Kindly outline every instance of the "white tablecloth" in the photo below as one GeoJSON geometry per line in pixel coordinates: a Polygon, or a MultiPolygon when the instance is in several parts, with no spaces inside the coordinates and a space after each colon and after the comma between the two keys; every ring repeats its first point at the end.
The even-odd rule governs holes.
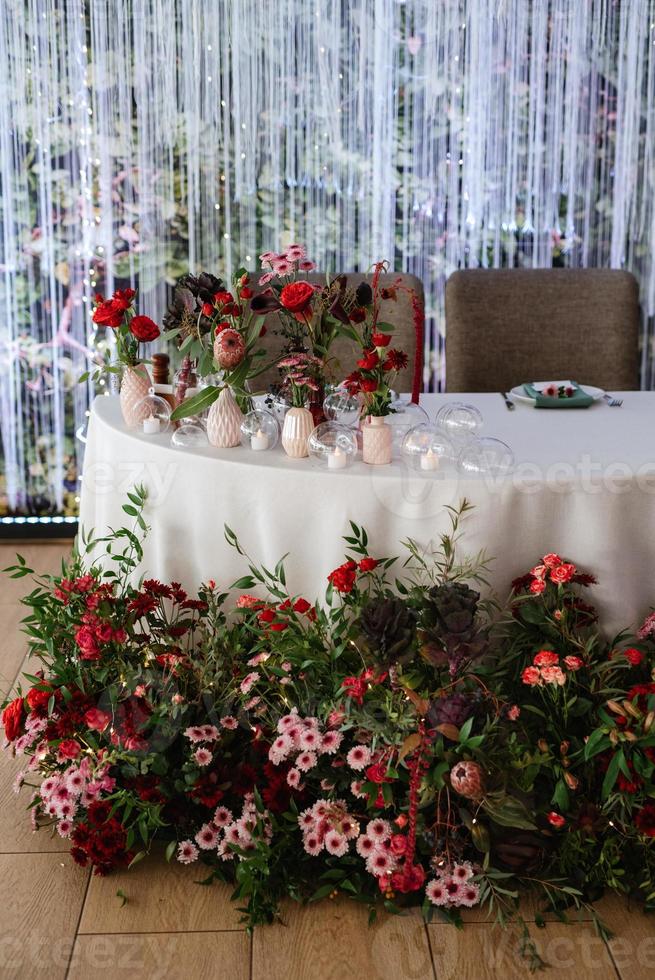
{"type": "MultiPolygon", "coordinates": [[[[462,552],[471,554],[483,548],[494,558],[490,576],[492,587],[505,598],[512,578],[528,570],[543,553],[555,551],[598,576],[600,583],[588,593],[602,611],[604,624],[610,631],[639,623],[655,601],[654,551],[655,533],[655,392],[628,392],[620,409],[599,403],[586,410],[537,410],[520,404],[510,413],[497,393],[456,396],[478,407],[484,416],[484,434],[502,439],[512,447],[518,464],[514,473],[505,479],[463,478],[454,470],[441,469],[437,478],[416,478],[400,462],[377,468],[358,462],[345,471],[331,473],[314,467],[309,460],[289,460],[280,446],[272,452],[253,453],[245,449],[184,451],[170,446],[170,433],[149,437],[124,430],[117,397],[97,397],[91,413],[82,484],[81,524],[101,534],[128,521],[121,509],[129,489],[142,482],[149,491],[146,518],[151,528],[145,547],[144,571],[163,580],[178,580],[191,591],[210,576],[226,587],[247,571],[243,560],[224,540],[224,523],[236,532],[245,551],[271,569],[284,553],[289,590],[312,599],[323,596],[327,573],[344,559],[342,538],[352,520],[368,529],[373,556],[401,555],[400,541],[411,537],[422,545],[436,542],[449,525],[444,507],[467,497],[476,507],[466,521],[462,552]]],[[[431,417],[452,395],[424,395],[421,403],[431,417]]]]}

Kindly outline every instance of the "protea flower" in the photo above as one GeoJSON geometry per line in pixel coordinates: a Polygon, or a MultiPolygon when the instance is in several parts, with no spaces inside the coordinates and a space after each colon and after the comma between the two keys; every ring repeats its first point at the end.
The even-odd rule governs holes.
{"type": "Polygon", "coordinates": [[[458,763],[451,769],[450,776],[450,782],[453,790],[460,795],[470,799],[477,799],[482,796],[484,790],[482,769],[478,763],[470,761],[463,761],[458,763]]]}
{"type": "Polygon", "coordinates": [[[231,328],[226,328],[217,334],[214,344],[214,356],[216,361],[221,368],[225,370],[229,370],[235,368],[242,362],[245,355],[245,344],[239,332],[231,328]]]}

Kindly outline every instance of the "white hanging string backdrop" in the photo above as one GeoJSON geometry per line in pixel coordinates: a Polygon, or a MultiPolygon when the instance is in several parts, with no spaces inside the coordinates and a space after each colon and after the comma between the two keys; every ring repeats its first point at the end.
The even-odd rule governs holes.
{"type": "Polygon", "coordinates": [[[92,295],[131,282],[139,286],[141,310],[158,319],[165,310],[167,286],[190,268],[229,274],[238,260],[255,269],[258,252],[303,240],[321,270],[362,270],[381,257],[424,281],[427,301],[426,387],[438,388],[443,379],[443,284],[452,270],[465,265],[608,265],[630,269],[639,277],[644,311],[643,382],[653,387],[652,322],[655,300],[655,0],[290,0],[4,0],[0,14],[0,242],[0,422],[4,454],[5,508],[74,507],[76,442],[92,390],[73,385],[97,340],[89,317],[92,295]]]}

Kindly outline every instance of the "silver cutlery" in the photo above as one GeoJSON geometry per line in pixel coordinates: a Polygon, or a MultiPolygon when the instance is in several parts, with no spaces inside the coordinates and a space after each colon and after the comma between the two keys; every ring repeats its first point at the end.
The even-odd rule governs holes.
{"type": "Polygon", "coordinates": [[[618,399],[613,396],[609,393],[604,393],[602,397],[610,407],[621,407],[623,403],[623,399],[618,399]]]}
{"type": "Polygon", "coordinates": [[[507,393],[502,391],[498,393],[504,401],[506,408],[511,411],[515,410],[515,403],[509,398],[507,393]]]}

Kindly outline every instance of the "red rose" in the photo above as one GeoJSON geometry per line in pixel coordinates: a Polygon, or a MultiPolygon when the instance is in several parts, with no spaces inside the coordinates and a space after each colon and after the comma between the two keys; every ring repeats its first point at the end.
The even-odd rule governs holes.
{"type": "Polygon", "coordinates": [[[86,710],[84,717],[84,721],[89,729],[99,732],[103,732],[107,727],[111,720],[111,715],[96,707],[86,710]]]}
{"type": "Polygon", "coordinates": [[[81,752],[81,747],[74,739],[70,738],[68,739],[64,739],[60,744],[57,751],[57,756],[60,761],[77,759],[81,752]]]}
{"type": "Polygon", "coordinates": [[[292,313],[297,313],[304,312],[310,304],[315,291],[313,286],[309,283],[305,281],[299,281],[285,285],[280,294],[280,301],[283,307],[292,313]]]}
{"type": "Polygon", "coordinates": [[[390,839],[390,844],[392,853],[397,856],[401,856],[405,853],[407,846],[407,838],[401,834],[393,834],[390,839]]]}
{"type": "Polygon", "coordinates": [[[374,570],[377,566],[379,562],[375,559],[369,557],[362,559],[359,563],[359,567],[360,571],[364,572],[368,572],[374,570]]]}
{"type": "Polygon", "coordinates": [[[372,335],[372,342],[376,348],[383,348],[388,346],[391,340],[391,336],[377,332],[372,335]]]}
{"type": "Polygon", "coordinates": [[[234,298],[231,292],[225,291],[217,291],[213,296],[214,301],[217,305],[222,306],[233,303],[234,298]]]}
{"type": "Polygon", "coordinates": [[[390,781],[387,775],[387,768],[385,764],[381,763],[376,763],[366,768],[365,773],[368,781],[378,784],[390,781]]]}
{"type": "Polygon", "coordinates": [[[550,824],[557,829],[561,829],[566,823],[566,819],[561,815],[554,811],[548,812],[547,818],[550,824]]]}
{"type": "Polygon", "coordinates": [[[530,583],[529,591],[534,594],[540,594],[544,592],[546,588],[546,584],[543,580],[539,579],[535,579],[530,583]]]}
{"type": "Polygon", "coordinates": [[[363,358],[357,361],[357,365],[360,369],[369,371],[374,369],[379,364],[379,356],[376,351],[367,351],[363,358]]]}
{"type": "Polygon", "coordinates": [[[93,322],[102,326],[107,326],[115,329],[122,324],[124,317],[124,308],[116,303],[112,300],[101,301],[94,311],[92,317],[93,322]]]}
{"type": "Polygon", "coordinates": [[[554,553],[549,553],[543,557],[543,564],[549,568],[553,568],[562,563],[562,559],[558,555],[554,553]]]}
{"type": "Polygon", "coordinates": [[[53,693],[51,689],[49,688],[45,690],[36,688],[32,688],[27,694],[26,699],[31,711],[38,712],[46,709],[49,700],[53,693]]]}
{"type": "Polygon", "coordinates": [[[212,304],[208,303],[203,303],[201,308],[202,314],[206,317],[211,317],[213,313],[213,308],[212,304]]]}
{"type": "Polygon", "coordinates": [[[644,658],[644,654],[639,650],[635,648],[628,648],[622,652],[626,658],[632,666],[639,666],[643,662],[644,658]]]}
{"type": "Polygon", "coordinates": [[[116,290],[113,295],[112,300],[117,309],[127,310],[131,306],[133,298],[136,294],[134,289],[128,288],[122,290],[116,290]]]}
{"type": "Polygon", "coordinates": [[[551,570],[551,580],[557,584],[561,584],[570,581],[576,570],[574,564],[561,564],[551,570]]]}
{"type": "Polygon", "coordinates": [[[93,631],[89,626],[82,626],[75,632],[75,640],[81,652],[79,657],[83,660],[95,661],[100,659],[100,649],[93,631]]]}
{"type": "Polygon", "coordinates": [[[130,323],[130,330],[139,342],[151,342],[155,340],[160,336],[160,332],[156,323],[147,316],[135,316],[130,323]]]}
{"type": "Polygon", "coordinates": [[[252,289],[248,286],[244,286],[240,292],[240,299],[251,299],[254,294],[252,289]]]}
{"type": "Polygon", "coordinates": [[[270,623],[270,631],[280,632],[285,631],[289,624],[282,622],[276,623],[270,623]]]}
{"type": "Polygon", "coordinates": [[[2,722],[4,727],[6,738],[11,743],[20,733],[22,725],[23,707],[23,699],[19,696],[5,708],[2,715],[2,722]]]}

